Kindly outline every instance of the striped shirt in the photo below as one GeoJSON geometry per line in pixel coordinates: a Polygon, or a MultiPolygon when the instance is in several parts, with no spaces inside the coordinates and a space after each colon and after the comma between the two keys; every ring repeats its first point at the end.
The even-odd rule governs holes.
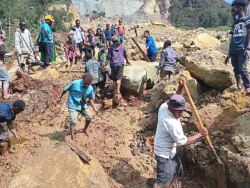
{"type": "Polygon", "coordinates": [[[159,65],[159,68],[162,70],[164,70],[174,73],[174,67],[179,59],[179,57],[176,51],[171,47],[168,47],[164,49],[161,53],[161,57],[159,65]]]}
{"type": "Polygon", "coordinates": [[[229,52],[231,54],[237,54],[242,52],[246,50],[248,39],[248,29],[250,29],[250,17],[245,17],[240,18],[236,21],[234,23],[232,27],[232,29],[230,33],[232,34],[232,38],[230,43],[229,52]]]}

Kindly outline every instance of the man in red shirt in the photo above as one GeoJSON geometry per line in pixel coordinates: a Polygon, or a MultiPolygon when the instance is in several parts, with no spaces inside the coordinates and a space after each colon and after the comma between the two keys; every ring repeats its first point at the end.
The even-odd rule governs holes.
{"type": "Polygon", "coordinates": [[[123,21],[121,20],[119,20],[119,24],[117,28],[117,35],[120,43],[122,44],[124,42],[125,28],[123,24],[123,21]]]}

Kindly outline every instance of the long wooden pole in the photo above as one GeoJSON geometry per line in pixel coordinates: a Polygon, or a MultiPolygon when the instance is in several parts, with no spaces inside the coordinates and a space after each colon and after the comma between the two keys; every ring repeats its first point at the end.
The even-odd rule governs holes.
{"type": "MultiPolygon", "coordinates": [[[[193,101],[190,93],[188,89],[186,84],[184,84],[184,88],[190,102],[190,104],[193,110],[197,120],[198,120],[199,125],[200,126],[196,125],[199,130],[204,128],[204,126],[199,115],[195,105],[193,101]]],[[[218,162],[218,163],[222,164],[222,162],[218,156],[210,139],[208,135],[205,138],[210,148],[213,152],[213,153],[215,156],[218,162]]]]}
{"type": "Polygon", "coordinates": [[[152,62],[150,60],[141,48],[135,39],[135,38],[132,37],[133,42],[134,42],[142,54],[143,54],[144,58],[147,62],[152,62]]]}
{"type": "MultiPolygon", "coordinates": [[[[208,135],[205,138],[205,139],[207,142],[217,161],[219,163],[216,165],[215,174],[218,188],[227,188],[226,180],[225,169],[224,165],[217,154],[213,145],[208,135]]],[[[204,126],[199,115],[195,105],[193,101],[189,91],[186,84],[184,84],[184,89],[187,95],[190,102],[190,104],[193,109],[195,115],[199,123],[199,125],[200,126],[196,125],[199,130],[204,128],[204,126]]]]}

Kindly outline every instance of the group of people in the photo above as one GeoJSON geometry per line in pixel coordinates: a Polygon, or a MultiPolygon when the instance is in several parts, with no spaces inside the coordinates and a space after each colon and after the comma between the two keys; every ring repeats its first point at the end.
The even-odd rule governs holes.
{"type": "MultiPolygon", "coordinates": [[[[95,36],[90,28],[86,34],[84,29],[80,25],[80,21],[77,20],[69,35],[69,40],[65,45],[67,56],[72,59],[76,58],[70,50],[80,49],[77,59],[81,59],[81,53],[85,52],[86,63],[85,67],[86,73],[81,80],[75,80],[65,87],[58,101],[60,103],[63,96],[69,91],[67,104],[69,115],[69,124],[71,139],[75,140],[75,129],[79,113],[84,116],[86,120],[84,129],[81,131],[86,134],[93,117],[88,107],[88,100],[95,113],[99,113],[94,104],[95,94],[95,87],[103,85],[100,80],[104,79],[105,75],[109,77],[108,69],[111,68],[111,77],[115,84],[115,93],[120,93],[120,87],[124,66],[128,61],[125,48],[122,43],[124,39],[125,29],[119,34],[113,34],[109,24],[106,26],[106,30],[102,30],[101,26],[98,26],[95,36]],[[98,55],[98,61],[93,59],[93,55],[96,47],[100,48],[98,55]],[[98,36],[99,43],[94,42],[98,36]],[[100,73],[100,67],[102,68],[100,73]]],[[[162,104],[159,110],[157,127],[154,146],[155,158],[157,162],[157,174],[154,188],[170,188],[172,182],[175,176],[182,173],[182,164],[180,158],[177,153],[177,146],[182,146],[191,144],[208,135],[208,130],[205,128],[200,130],[200,132],[190,137],[185,136],[180,120],[186,108],[186,103],[182,93],[185,82],[182,78],[178,86],[177,94],[173,95],[169,100],[162,104]]],[[[234,70],[238,90],[240,90],[243,84],[247,92],[250,93],[250,82],[247,67],[248,58],[250,54],[250,18],[245,16],[245,9],[246,3],[242,0],[235,0],[232,5],[232,14],[234,18],[234,23],[231,31],[232,37],[230,44],[229,54],[225,62],[226,64],[230,57],[234,70]]],[[[2,156],[6,156],[9,138],[2,123],[7,122],[7,127],[9,127],[16,138],[19,138],[16,133],[15,129],[11,127],[11,122],[15,119],[15,115],[23,111],[26,104],[22,101],[17,101],[12,104],[0,103],[0,120],[1,124],[0,129],[0,145],[2,148],[2,156]]],[[[177,53],[171,48],[171,41],[167,40],[160,55],[159,72],[162,78],[168,77],[169,78],[174,71],[174,67],[180,59],[177,53]]],[[[50,63],[53,37],[50,30],[47,26],[51,22],[47,22],[41,28],[44,32],[42,37],[46,38],[43,50],[45,56],[49,54],[45,61],[45,67],[50,63]]],[[[152,62],[156,61],[157,51],[154,41],[149,31],[145,31],[144,36],[146,39],[146,50],[147,55],[152,62]]],[[[0,78],[9,77],[1,67],[4,66],[3,61],[6,56],[13,55],[15,51],[9,53],[0,54],[0,78]]],[[[0,34],[0,49],[3,42],[4,34],[0,34]]],[[[6,78],[7,81],[3,82],[3,88],[7,87],[8,83],[6,78]]],[[[22,47],[18,54],[25,54],[22,47]]],[[[28,31],[25,37],[29,37],[28,31]]],[[[52,23],[54,21],[47,17],[52,23]]],[[[30,52],[28,48],[24,49],[30,52]]]]}

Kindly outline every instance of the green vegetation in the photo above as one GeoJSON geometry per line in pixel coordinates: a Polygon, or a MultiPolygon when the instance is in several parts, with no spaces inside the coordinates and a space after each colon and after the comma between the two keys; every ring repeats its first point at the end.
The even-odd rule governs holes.
{"type": "Polygon", "coordinates": [[[231,9],[229,4],[225,3],[225,1],[223,0],[173,0],[172,5],[170,9],[171,16],[170,17],[170,21],[172,22],[174,26],[187,29],[194,28],[202,27],[207,28],[214,28],[224,26],[230,26],[232,22],[231,9]]]}
{"type": "Polygon", "coordinates": [[[9,20],[12,26],[17,26],[20,19],[21,20],[25,20],[28,28],[31,30],[37,30],[44,21],[44,15],[48,13],[49,14],[50,14],[54,17],[56,21],[53,27],[55,31],[56,30],[66,30],[65,26],[62,23],[69,20],[72,15],[67,13],[65,10],[56,10],[48,11],[48,8],[53,5],[56,4],[70,2],[66,0],[1,0],[0,3],[0,16],[1,14],[0,20],[1,22],[0,27],[5,28],[3,29],[8,30],[9,20]]]}

